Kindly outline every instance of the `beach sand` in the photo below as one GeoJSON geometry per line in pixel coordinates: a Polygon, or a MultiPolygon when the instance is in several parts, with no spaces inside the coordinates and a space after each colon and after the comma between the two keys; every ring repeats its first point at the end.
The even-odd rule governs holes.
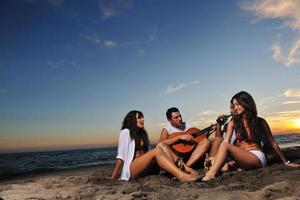
{"type": "MultiPolygon", "coordinates": [[[[209,182],[180,182],[172,179],[164,173],[157,175],[152,175],[128,182],[124,181],[110,181],[105,178],[111,174],[113,167],[112,165],[92,167],[70,170],[65,170],[54,172],[26,174],[8,178],[0,181],[0,199],[9,200],[21,200],[66,199],[84,199],[89,200],[112,199],[163,199],[167,200],[184,199],[240,199],[244,200],[265,199],[300,199],[300,168],[293,168],[285,166],[282,164],[275,164],[261,169],[254,170],[229,172],[222,175],[209,182]]],[[[300,147],[286,149],[284,152],[287,158],[291,160],[300,162],[300,147]]],[[[204,170],[199,170],[200,174],[204,175],[204,170]]]]}

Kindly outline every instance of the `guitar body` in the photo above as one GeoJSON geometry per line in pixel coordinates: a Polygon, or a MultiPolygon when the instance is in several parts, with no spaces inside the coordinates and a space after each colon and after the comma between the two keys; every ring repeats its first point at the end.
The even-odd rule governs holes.
{"type": "Polygon", "coordinates": [[[182,135],[187,135],[185,134],[191,135],[195,138],[191,141],[179,141],[171,145],[173,150],[178,153],[181,154],[186,154],[192,151],[197,145],[200,142],[207,137],[206,136],[204,133],[201,133],[200,129],[196,128],[191,128],[186,131],[182,132],[176,132],[170,135],[169,138],[173,138],[182,135]]]}

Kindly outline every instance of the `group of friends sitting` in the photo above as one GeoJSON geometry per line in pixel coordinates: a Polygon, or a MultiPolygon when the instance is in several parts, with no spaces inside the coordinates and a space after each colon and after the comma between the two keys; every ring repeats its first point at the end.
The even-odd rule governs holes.
{"type": "Polygon", "coordinates": [[[183,121],[181,114],[178,108],[174,107],[168,109],[166,115],[169,122],[167,126],[162,129],[159,141],[155,147],[151,149],[148,135],[144,128],[144,117],[142,112],[134,110],[129,112],[124,119],[119,138],[118,151],[114,168],[112,174],[108,179],[117,180],[132,180],[163,169],[180,181],[196,181],[200,179],[207,182],[222,173],[231,170],[243,169],[247,170],[260,168],[267,166],[267,157],[266,152],[273,152],[284,165],[291,167],[299,167],[300,164],[290,162],[284,155],[273,137],[269,126],[265,119],[258,117],[255,102],[251,95],[245,91],[241,91],[232,97],[230,103],[230,117],[226,123],[228,116],[220,116],[215,124],[212,124],[206,132],[201,131],[189,123],[183,121]],[[205,175],[201,178],[195,169],[201,160],[204,160],[204,166],[207,170],[205,175]],[[215,131],[215,136],[212,141],[206,136],[215,131]]]}

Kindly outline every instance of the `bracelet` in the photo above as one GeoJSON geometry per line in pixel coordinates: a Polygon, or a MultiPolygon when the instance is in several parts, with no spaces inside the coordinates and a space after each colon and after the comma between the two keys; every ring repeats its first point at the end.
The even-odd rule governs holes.
{"type": "Polygon", "coordinates": [[[289,160],[284,164],[287,165],[290,163],[290,160],[289,160]]]}

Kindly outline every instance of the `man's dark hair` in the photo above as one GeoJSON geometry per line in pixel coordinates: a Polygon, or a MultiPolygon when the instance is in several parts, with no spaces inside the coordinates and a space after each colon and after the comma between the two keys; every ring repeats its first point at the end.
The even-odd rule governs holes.
{"type": "Polygon", "coordinates": [[[168,109],[166,113],[167,120],[168,118],[170,121],[171,117],[171,114],[174,112],[179,112],[179,109],[176,107],[172,107],[168,109]]]}

